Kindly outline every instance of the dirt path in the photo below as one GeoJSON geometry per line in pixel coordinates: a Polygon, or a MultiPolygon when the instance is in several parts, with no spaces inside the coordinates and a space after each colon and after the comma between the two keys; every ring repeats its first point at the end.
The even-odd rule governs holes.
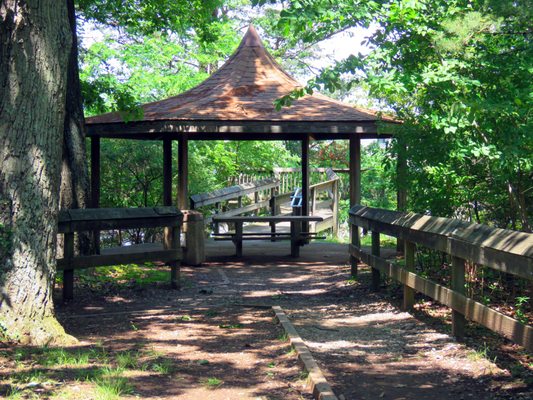
{"type": "MultiPolygon", "coordinates": [[[[480,351],[455,342],[446,332],[447,328],[441,324],[435,328],[390,304],[391,292],[384,290],[379,294],[369,292],[369,273],[363,269],[358,282],[347,282],[349,270],[346,246],[326,243],[314,243],[303,248],[299,259],[291,259],[289,243],[245,242],[243,259],[234,258],[231,243],[208,243],[209,260],[201,267],[183,267],[183,289],[179,292],[169,290],[165,284],[140,286],[132,282],[120,286],[100,287],[92,294],[86,287],[76,288],[74,301],[57,309],[60,319],[71,333],[82,339],[82,347],[105,348],[109,355],[106,361],[113,368],[120,364],[119,354],[137,353],[134,367],[125,372],[132,387],[121,396],[160,399],[307,399],[311,397],[304,389],[305,377],[283,337],[281,328],[275,325],[270,310],[256,306],[281,305],[310,349],[339,399],[530,399],[533,393],[523,381],[512,379],[497,358],[496,363],[487,360],[480,351]]],[[[0,363],[7,362],[7,368],[0,375],[0,394],[11,373],[20,367],[9,354],[3,360],[0,348],[0,363]]],[[[62,398],[99,398],[79,396],[83,382],[70,385],[69,392],[47,391],[48,395],[63,393],[62,398]]],[[[67,378],[75,375],[70,366],[67,378]]],[[[102,361],[90,359],[92,365],[102,361]]]]}

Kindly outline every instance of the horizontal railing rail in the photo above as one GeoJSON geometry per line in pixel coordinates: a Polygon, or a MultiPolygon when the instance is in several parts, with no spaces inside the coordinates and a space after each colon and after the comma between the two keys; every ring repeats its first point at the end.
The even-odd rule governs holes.
{"type": "Polygon", "coordinates": [[[529,351],[533,351],[533,327],[520,322],[470,298],[465,295],[465,262],[475,263],[529,280],[533,280],[533,234],[495,228],[453,219],[434,217],[411,213],[405,213],[361,206],[357,205],[350,210],[351,238],[350,250],[353,276],[357,274],[357,261],[361,260],[372,268],[372,285],[374,290],[378,290],[380,282],[380,271],[404,284],[403,309],[409,309],[414,305],[414,291],[420,292],[452,308],[452,333],[460,339],[464,336],[465,317],[483,325],[523,346],[529,351]],[[416,244],[451,255],[451,283],[449,288],[422,277],[414,272],[416,244]],[[380,257],[380,234],[393,236],[404,241],[405,268],[380,257]],[[372,232],[372,248],[371,255],[362,249],[360,243],[360,227],[372,232]]]}

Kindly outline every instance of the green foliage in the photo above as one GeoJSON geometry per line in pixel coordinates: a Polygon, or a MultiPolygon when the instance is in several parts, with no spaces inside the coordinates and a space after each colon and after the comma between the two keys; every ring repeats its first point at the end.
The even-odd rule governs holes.
{"type": "Polygon", "coordinates": [[[364,86],[383,107],[394,111],[404,123],[396,132],[397,142],[390,150],[393,156],[406,149],[408,176],[405,184],[410,188],[410,209],[445,216],[455,216],[515,229],[530,230],[533,202],[533,139],[529,117],[532,103],[531,90],[531,72],[533,68],[533,47],[531,43],[531,8],[529,2],[481,1],[346,1],[311,0],[290,2],[290,7],[281,12],[279,27],[311,44],[351,26],[375,26],[366,41],[372,50],[368,55],[353,55],[324,72],[309,84],[309,89],[337,90],[343,85],[364,86]]]}

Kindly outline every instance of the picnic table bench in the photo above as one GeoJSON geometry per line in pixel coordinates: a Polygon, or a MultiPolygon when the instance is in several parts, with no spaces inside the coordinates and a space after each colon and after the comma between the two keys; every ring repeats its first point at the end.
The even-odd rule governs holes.
{"type": "Polygon", "coordinates": [[[282,240],[291,240],[291,256],[295,257],[299,256],[300,247],[307,243],[310,238],[319,238],[315,232],[306,232],[302,230],[303,223],[324,221],[322,217],[314,216],[280,215],[277,216],[255,216],[213,217],[213,222],[235,224],[235,231],[232,233],[217,233],[212,236],[215,240],[231,240],[235,244],[237,257],[242,257],[242,244],[243,240],[262,240],[269,239],[273,241],[282,240]],[[290,222],[290,233],[274,232],[265,232],[243,233],[243,227],[244,223],[258,223],[268,223],[272,226],[278,223],[286,222],[290,222]]]}

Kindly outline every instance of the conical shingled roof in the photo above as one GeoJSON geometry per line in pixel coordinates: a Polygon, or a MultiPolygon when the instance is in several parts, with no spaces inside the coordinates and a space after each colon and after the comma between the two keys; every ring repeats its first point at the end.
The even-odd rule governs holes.
{"type": "MultiPolygon", "coordinates": [[[[318,121],[356,121],[367,122],[379,120],[374,113],[365,110],[361,110],[319,94],[307,95],[294,102],[292,106],[276,111],[273,104],[275,100],[302,86],[283,69],[266,50],[254,27],[250,25],[238,48],[219,70],[195,88],[171,98],[142,105],[144,112],[142,121],[170,121],[174,120],[201,121],[318,121]]],[[[118,123],[123,121],[119,113],[109,113],[87,119],[87,124],[118,123]]]]}

